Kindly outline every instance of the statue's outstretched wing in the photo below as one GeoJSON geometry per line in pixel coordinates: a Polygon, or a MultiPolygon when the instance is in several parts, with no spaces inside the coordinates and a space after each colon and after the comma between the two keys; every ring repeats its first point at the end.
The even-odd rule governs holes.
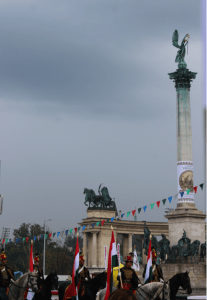
{"type": "Polygon", "coordinates": [[[176,29],[173,34],[172,41],[173,46],[178,47],[176,48],[180,48],[182,47],[178,45],[178,39],[179,37],[178,32],[176,29]]]}

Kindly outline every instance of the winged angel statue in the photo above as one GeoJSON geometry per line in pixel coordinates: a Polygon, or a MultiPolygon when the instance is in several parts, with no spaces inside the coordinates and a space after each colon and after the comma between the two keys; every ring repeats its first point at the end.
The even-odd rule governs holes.
{"type": "Polygon", "coordinates": [[[178,45],[178,39],[179,37],[178,32],[176,29],[173,34],[172,41],[173,46],[174,46],[180,49],[177,53],[177,55],[175,61],[176,62],[184,62],[185,52],[185,47],[188,43],[188,39],[190,38],[189,34],[186,34],[182,41],[181,45],[178,45]]]}

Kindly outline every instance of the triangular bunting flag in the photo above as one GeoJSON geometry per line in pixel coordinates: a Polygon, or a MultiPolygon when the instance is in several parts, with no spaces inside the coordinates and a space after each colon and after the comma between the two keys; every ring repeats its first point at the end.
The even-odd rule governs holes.
{"type": "Polygon", "coordinates": [[[9,243],[11,243],[11,239],[9,239],[9,243]]]}
{"type": "Polygon", "coordinates": [[[96,223],[96,225],[97,227],[100,223],[100,221],[96,223]]]}
{"type": "Polygon", "coordinates": [[[123,213],[122,215],[121,213],[121,217],[122,219],[125,213],[123,213]]]}
{"type": "Polygon", "coordinates": [[[180,192],[181,197],[183,197],[184,193],[185,192],[180,192]]]}
{"type": "Polygon", "coordinates": [[[95,223],[92,223],[92,228],[94,228],[95,223]]]}
{"type": "Polygon", "coordinates": [[[202,191],[203,189],[204,183],[203,183],[199,185],[202,191]]]}
{"type": "Polygon", "coordinates": [[[8,241],[8,240],[7,238],[6,241],[6,245],[8,241]]]}
{"type": "Polygon", "coordinates": [[[197,186],[193,187],[195,193],[196,195],[197,190],[197,186]]]}
{"type": "Polygon", "coordinates": [[[108,224],[110,219],[108,218],[107,218],[107,222],[108,224]]]}
{"type": "Polygon", "coordinates": [[[82,226],[78,227],[78,231],[82,228],[80,227],[82,226]]]}
{"type": "Polygon", "coordinates": [[[151,209],[153,209],[154,205],[154,203],[149,205],[151,206],[151,209]]]}
{"type": "Polygon", "coordinates": [[[187,190],[187,195],[189,195],[190,191],[190,189],[187,190]]]}
{"type": "MultiPolygon", "coordinates": [[[[74,228],[75,232],[76,235],[77,232],[77,228],[74,228]]],[[[94,224],[95,224],[95,223],[94,222],[94,224]]]]}
{"type": "Polygon", "coordinates": [[[171,197],[168,197],[169,202],[171,203],[172,199],[172,195],[171,197]]]}
{"type": "Polygon", "coordinates": [[[41,239],[43,239],[44,235],[41,235],[41,239]]]}
{"type": "Polygon", "coordinates": [[[30,241],[29,240],[29,237],[26,237],[26,242],[30,241]]]}
{"type": "Polygon", "coordinates": [[[48,235],[46,233],[45,235],[45,239],[47,239],[48,235]]]}
{"type": "Polygon", "coordinates": [[[53,233],[49,233],[49,240],[51,238],[52,234],[53,233]]]}
{"type": "Polygon", "coordinates": [[[136,209],[132,211],[132,215],[134,216],[135,215],[136,209]]]}
{"type": "Polygon", "coordinates": [[[163,204],[164,206],[166,202],[166,199],[164,199],[162,200],[163,204]]]}
{"type": "Polygon", "coordinates": [[[143,208],[145,213],[147,206],[145,206],[143,208]]]}
{"type": "Polygon", "coordinates": [[[36,236],[34,236],[34,242],[36,240],[36,236]]]}
{"type": "Polygon", "coordinates": [[[158,209],[160,205],[160,201],[157,201],[158,202],[156,202],[158,209]]]}
{"type": "Polygon", "coordinates": [[[68,230],[66,230],[65,233],[66,237],[68,233],[68,230]]]}
{"type": "Polygon", "coordinates": [[[60,234],[60,232],[57,232],[57,238],[60,234]]]}
{"type": "Polygon", "coordinates": [[[127,212],[127,218],[130,214],[130,212],[127,212]]]}
{"type": "Polygon", "coordinates": [[[112,217],[111,220],[112,223],[114,221],[114,217],[112,217]]]}
{"type": "Polygon", "coordinates": [[[73,229],[70,229],[70,234],[72,234],[73,229]]]}
{"type": "Polygon", "coordinates": [[[85,224],[82,228],[83,231],[86,227],[86,226],[85,224]]]}
{"type": "Polygon", "coordinates": [[[141,211],[141,208],[138,208],[138,213],[142,212],[141,211]]]}
{"type": "Polygon", "coordinates": [[[106,220],[102,220],[101,222],[102,226],[104,225],[105,221],[106,220]]]}
{"type": "Polygon", "coordinates": [[[55,237],[56,233],[53,233],[53,239],[55,237]]]}
{"type": "Polygon", "coordinates": [[[23,244],[25,241],[25,237],[23,237],[23,244]]]}

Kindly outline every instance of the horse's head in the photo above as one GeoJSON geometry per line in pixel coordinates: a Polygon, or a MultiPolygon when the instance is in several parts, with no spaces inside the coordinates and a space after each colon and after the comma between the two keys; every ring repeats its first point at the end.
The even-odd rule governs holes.
{"type": "Polygon", "coordinates": [[[186,290],[188,294],[191,294],[192,292],[191,284],[190,283],[190,279],[188,275],[188,274],[187,270],[185,273],[182,273],[180,285],[184,290],[186,290]]]}
{"type": "Polygon", "coordinates": [[[107,276],[107,272],[105,271],[101,273],[102,275],[100,279],[100,289],[104,289],[106,286],[107,276]]]}
{"type": "Polygon", "coordinates": [[[170,299],[170,288],[168,283],[163,283],[163,298],[166,300],[170,299]]]}
{"type": "Polygon", "coordinates": [[[29,272],[28,275],[28,287],[32,289],[31,290],[34,292],[37,292],[38,290],[38,279],[37,272],[35,271],[33,272],[29,272]]]}
{"type": "Polygon", "coordinates": [[[83,194],[86,194],[88,189],[86,188],[84,188],[83,194]]]}
{"type": "Polygon", "coordinates": [[[50,272],[50,276],[49,274],[50,278],[50,280],[52,287],[53,290],[58,290],[58,278],[56,270],[55,272],[50,272]]]}

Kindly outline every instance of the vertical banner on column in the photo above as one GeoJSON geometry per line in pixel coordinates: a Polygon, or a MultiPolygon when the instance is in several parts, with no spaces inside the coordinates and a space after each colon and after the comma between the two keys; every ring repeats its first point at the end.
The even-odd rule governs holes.
{"type": "Polygon", "coordinates": [[[117,251],[118,263],[120,266],[120,244],[117,244],[117,251]]]}
{"type": "Polygon", "coordinates": [[[105,244],[104,252],[105,266],[105,270],[107,270],[107,247],[105,244]]]}
{"type": "Polygon", "coordinates": [[[177,166],[178,186],[178,193],[179,191],[178,198],[178,202],[194,202],[193,180],[193,162],[189,161],[181,161],[177,162],[177,166]],[[180,191],[184,191],[184,194],[181,198],[180,191]],[[188,195],[186,191],[189,190],[190,188],[190,192],[188,195]]]}

